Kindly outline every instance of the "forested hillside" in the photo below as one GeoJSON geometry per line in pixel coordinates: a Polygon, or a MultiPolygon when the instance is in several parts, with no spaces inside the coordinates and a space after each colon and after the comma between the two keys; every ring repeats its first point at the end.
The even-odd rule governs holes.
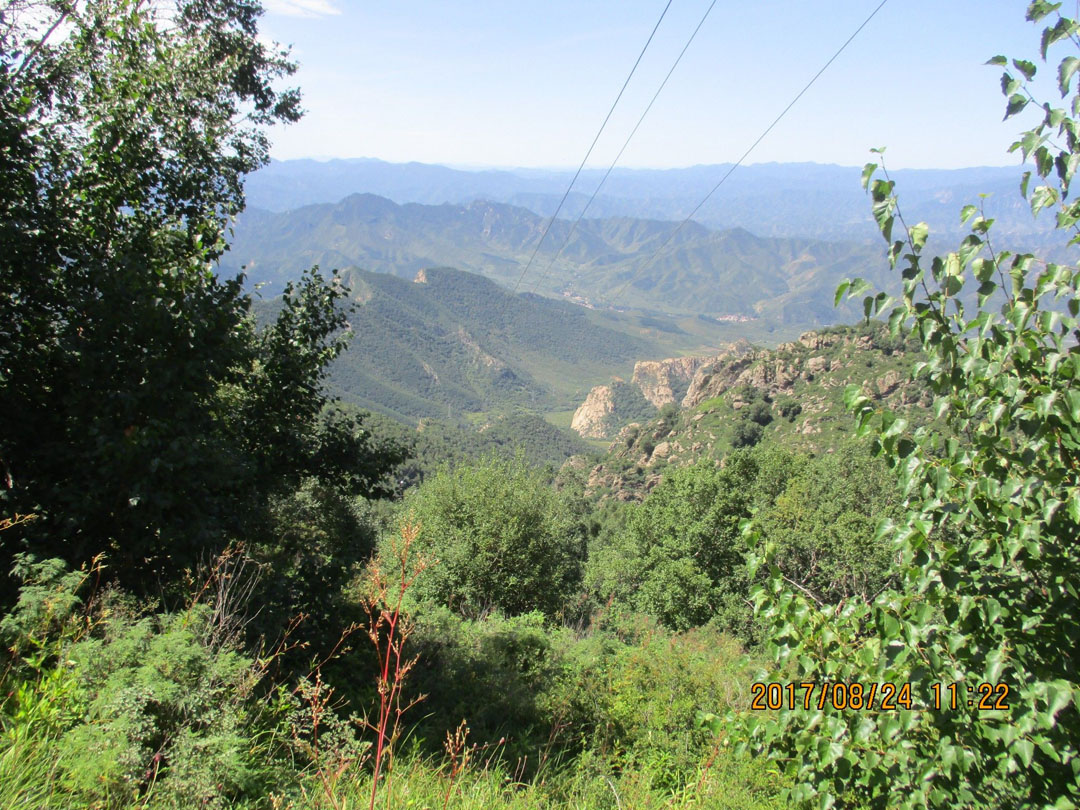
{"type": "MultiPolygon", "coordinates": [[[[929,224],[912,217],[880,149],[861,177],[883,250],[688,226],[675,259],[634,281],[631,302],[657,311],[618,316],[505,288],[490,278],[442,267],[482,248],[488,274],[505,281],[525,268],[540,225],[533,214],[497,205],[404,207],[370,196],[284,216],[254,214],[228,250],[229,226],[244,208],[244,177],[268,163],[270,131],[302,115],[290,54],[260,34],[261,4],[246,0],[9,4],[0,9],[0,561],[0,807],[63,810],[629,809],[1066,810],[1080,806],[1080,272],[1080,203],[1070,189],[1080,162],[1080,22],[1043,0],[1031,2],[1032,60],[995,56],[1008,119],[1033,112],[1014,147],[1031,166],[1020,185],[1021,205],[1056,224],[1072,264],[1016,250],[976,197],[957,212],[965,232],[953,251],[932,255],[929,224]],[[817,330],[769,347],[728,339],[693,357],[704,336],[782,335],[798,319],[846,318],[859,323],[817,330]],[[591,427],[619,431],[604,451],[565,430],[584,396],[598,404],[591,427]],[[225,268],[245,252],[281,284],[262,300],[225,268]],[[355,264],[355,251],[377,264],[322,273],[308,263],[355,264]],[[724,321],[709,318],[750,311],[771,322],[724,321]],[[848,306],[827,318],[822,301],[848,306]]],[[[628,262],[665,238],[672,223],[609,218],[585,223],[557,282],[610,288],[630,280],[628,262]]]]}
{"type": "MultiPolygon", "coordinates": [[[[526,405],[537,411],[563,408],[594,377],[631,367],[634,359],[662,351],[655,342],[608,327],[579,306],[534,296],[516,296],[483,277],[446,268],[430,268],[421,270],[410,280],[373,272],[348,270],[340,278],[341,287],[347,289],[349,348],[330,367],[330,385],[346,401],[414,421],[420,417],[435,417],[526,405]]],[[[280,302],[274,298],[263,305],[263,311],[271,314],[280,302]]]]}

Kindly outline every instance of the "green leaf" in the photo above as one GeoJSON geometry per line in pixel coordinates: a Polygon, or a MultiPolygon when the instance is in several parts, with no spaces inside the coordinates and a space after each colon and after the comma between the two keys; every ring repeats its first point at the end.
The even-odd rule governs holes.
{"type": "Polygon", "coordinates": [[[972,270],[977,280],[984,283],[988,282],[992,279],[995,266],[991,260],[983,258],[977,258],[972,263],[972,270]]]}
{"type": "Polygon", "coordinates": [[[916,251],[920,250],[925,246],[929,231],[929,225],[925,222],[920,222],[910,228],[909,232],[909,236],[916,251]]]}
{"type": "Polygon", "coordinates": [[[1052,3],[1045,0],[1033,0],[1028,6],[1025,17],[1028,21],[1037,22],[1049,14],[1060,8],[1061,3],[1052,3]]]}
{"type": "Polygon", "coordinates": [[[1071,56],[1064,59],[1059,65],[1058,76],[1058,83],[1060,92],[1063,98],[1069,94],[1069,88],[1072,78],[1080,66],[1080,58],[1071,56]]]}
{"type": "Polygon", "coordinates": [[[1030,767],[1034,752],[1034,745],[1030,740],[1021,738],[1015,741],[1011,747],[1011,751],[1016,753],[1025,767],[1030,767]]]}
{"type": "Polygon", "coordinates": [[[1029,81],[1033,79],[1036,73],[1036,65],[1030,61],[1014,59],[1012,62],[1015,67],[1024,75],[1025,79],[1029,81]]]}
{"type": "Polygon", "coordinates": [[[878,169],[878,164],[870,162],[864,165],[861,177],[861,184],[864,191],[867,191],[871,179],[874,173],[878,169]]]}
{"type": "Polygon", "coordinates": [[[837,287],[834,297],[834,307],[838,306],[843,298],[844,294],[851,285],[851,281],[844,279],[837,287]]]}
{"type": "Polygon", "coordinates": [[[1028,105],[1029,101],[1026,97],[1014,92],[1009,98],[1005,115],[1003,120],[1019,113],[1028,105]]]}

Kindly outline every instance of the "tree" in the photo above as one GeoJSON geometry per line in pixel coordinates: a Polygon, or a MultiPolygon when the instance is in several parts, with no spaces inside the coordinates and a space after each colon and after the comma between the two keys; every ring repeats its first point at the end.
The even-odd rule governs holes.
{"type": "MultiPolygon", "coordinates": [[[[930,385],[944,429],[931,425],[909,433],[904,420],[880,411],[857,389],[847,395],[863,432],[875,432],[878,451],[896,472],[907,501],[903,518],[880,528],[898,552],[897,586],[868,604],[852,602],[820,606],[786,587],[776,568],[757,600],[772,629],[769,641],[778,674],[795,683],[911,683],[911,707],[888,711],[849,704],[846,709],[799,700],[770,717],[738,717],[744,741],[782,765],[794,782],[790,798],[820,807],[1076,807],[1080,802],[1080,717],[1078,574],[1080,567],[1080,334],[1077,268],[1005,251],[991,242],[992,224],[974,204],[961,211],[971,231],[955,252],[925,261],[926,223],[905,224],[889,175],[874,179],[881,167],[870,163],[863,174],[892,263],[902,262],[903,294],[896,302],[881,294],[864,297],[865,313],[887,312],[895,336],[910,328],[928,357],[915,370],[930,385]],[[951,684],[960,695],[953,706],[951,684]]],[[[1056,73],[1064,107],[1040,103],[1042,119],[1011,146],[1033,164],[1020,185],[1034,215],[1049,208],[1074,247],[1080,243],[1080,201],[1068,197],[1080,156],[1080,89],[1073,81],[1080,59],[1072,54],[1060,59],[1056,73]]],[[[1034,61],[993,57],[991,64],[1002,66],[1007,119],[1033,104],[1034,61]]],[[[1043,62],[1053,47],[1077,46],[1080,23],[1060,15],[1059,5],[1038,1],[1028,6],[1028,20],[1051,19],[1040,39],[1043,62]]],[[[837,296],[862,296],[868,286],[858,281],[842,284],[837,296]]]]}
{"type": "Polygon", "coordinates": [[[326,364],[341,348],[340,292],[314,272],[288,295],[279,322],[259,334],[239,279],[218,279],[213,262],[224,252],[227,223],[243,208],[242,177],[268,160],[267,126],[300,117],[298,92],[274,88],[295,69],[284,52],[258,39],[259,4],[250,0],[97,0],[6,3],[0,19],[0,276],[0,498],[6,511],[38,513],[33,530],[4,533],[0,567],[9,568],[12,554],[22,549],[79,562],[107,550],[114,574],[138,589],[155,589],[226,542],[251,535],[271,493],[289,488],[330,460],[373,456],[358,425],[316,423],[325,399],[319,386],[326,364]]]}
{"type": "Polygon", "coordinates": [[[653,615],[667,626],[677,630],[703,625],[721,613],[725,622],[737,624],[748,586],[742,552],[740,522],[750,516],[758,467],[756,458],[745,451],[730,455],[721,470],[706,461],[670,472],[630,516],[625,527],[608,547],[598,549],[590,559],[586,583],[601,603],[613,598],[617,603],[653,615]]]}
{"type": "Polygon", "coordinates": [[[899,494],[885,464],[871,456],[863,444],[846,443],[827,454],[804,463],[792,473],[787,485],[770,506],[758,511],[757,524],[770,548],[771,559],[788,581],[820,603],[834,604],[847,599],[871,600],[887,584],[891,566],[889,545],[873,535],[875,526],[880,519],[897,517],[899,494]]]}
{"type": "Polygon", "coordinates": [[[564,608],[580,578],[580,564],[585,552],[582,527],[574,520],[565,502],[550,488],[540,472],[530,469],[520,456],[511,460],[492,456],[453,470],[444,467],[435,477],[423,483],[405,505],[421,528],[416,551],[439,561],[426,570],[416,584],[421,598],[434,600],[473,617],[490,608],[511,616],[538,610],[552,617],[564,608]]]}

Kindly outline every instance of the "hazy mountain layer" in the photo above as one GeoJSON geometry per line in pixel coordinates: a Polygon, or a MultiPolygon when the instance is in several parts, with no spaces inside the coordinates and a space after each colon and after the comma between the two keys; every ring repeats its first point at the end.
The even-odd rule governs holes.
{"type": "MultiPolygon", "coordinates": [[[[461,204],[483,199],[522,206],[546,217],[553,213],[573,174],[567,171],[526,169],[465,171],[418,163],[394,164],[372,159],[320,161],[306,160],[275,162],[248,178],[248,200],[252,206],[280,212],[315,203],[335,203],[354,193],[373,193],[400,203],[461,204]]],[[[695,216],[696,220],[715,228],[743,227],[758,235],[875,241],[879,238],[859,179],[861,168],[804,163],[772,164],[738,167],[695,216]]],[[[908,220],[925,220],[937,231],[954,234],[960,230],[958,210],[965,203],[979,203],[979,193],[989,194],[988,215],[997,218],[997,232],[1040,245],[1051,223],[1036,221],[1017,193],[1020,172],[1017,168],[985,167],[950,170],[898,170],[893,173],[908,220]]],[[[727,172],[730,163],[668,170],[615,169],[587,213],[591,217],[624,216],[649,219],[682,220],[727,172]]],[[[601,179],[600,170],[584,171],[560,216],[575,219],[601,179]]]]}
{"type": "MultiPolygon", "coordinates": [[[[520,288],[605,307],[635,307],[655,312],[699,314],[714,318],[756,318],[766,322],[809,327],[853,318],[856,312],[833,309],[833,292],[841,278],[859,275],[886,286],[893,281],[878,245],[789,238],[761,238],[741,229],[717,232],[691,222],[652,260],[677,227],[673,222],[621,218],[582,220],[555,265],[550,263],[570,231],[571,223],[559,220],[551,229],[520,288]]],[[[492,203],[432,206],[413,204],[401,206],[375,195],[355,195],[335,204],[315,205],[284,213],[249,210],[237,223],[232,249],[222,264],[226,271],[246,265],[251,281],[267,283],[272,292],[313,263],[327,268],[355,266],[411,278],[420,268],[447,265],[479,273],[513,288],[539,241],[547,220],[523,208],[492,203]]]]}

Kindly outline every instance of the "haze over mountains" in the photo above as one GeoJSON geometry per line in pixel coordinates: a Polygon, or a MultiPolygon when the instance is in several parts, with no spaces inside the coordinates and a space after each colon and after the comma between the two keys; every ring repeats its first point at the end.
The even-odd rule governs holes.
{"type": "MultiPolygon", "coordinates": [[[[659,313],[699,314],[715,318],[757,318],[777,324],[811,327],[853,315],[832,308],[835,286],[845,277],[860,275],[887,286],[892,280],[879,247],[859,242],[834,242],[795,238],[761,238],[743,229],[714,231],[691,221],[654,260],[654,256],[676,229],[676,222],[619,218],[582,220],[555,265],[550,263],[570,230],[571,222],[556,220],[520,290],[560,296],[599,307],[631,307],[659,313]]],[[[250,281],[267,284],[272,293],[308,266],[364,268],[411,278],[421,267],[450,266],[478,273],[513,288],[541,237],[548,220],[524,208],[478,201],[467,205],[398,205],[382,197],[353,195],[338,203],[316,205],[278,214],[252,209],[238,220],[232,249],[222,262],[227,270],[246,266],[250,281]]]]}
{"type": "MultiPolygon", "coordinates": [[[[483,200],[520,206],[550,217],[573,175],[571,171],[534,169],[464,170],[418,163],[396,164],[370,159],[324,161],[302,160],[275,162],[250,177],[246,186],[249,206],[280,212],[312,204],[337,202],[356,192],[383,196],[397,203],[460,204],[483,200]]],[[[829,240],[850,239],[876,242],[880,239],[871,218],[867,198],[860,187],[860,168],[808,163],[771,164],[739,166],[693,218],[709,228],[744,228],[759,236],[804,237],[829,240]]],[[[988,193],[987,214],[997,218],[996,231],[1003,235],[1043,238],[1051,223],[1035,221],[1017,193],[1020,177],[1019,168],[986,167],[949,170],[898,170],[893,172],[906,216],[913,221],[925,220],[942,233],[959,233],[958,208],[988,193]]],[[[674,169],[614,169],[587,213],[592,218],[627,217],[681,221],[730,168],[730,163],[674,169]]],[[[600,181],[603,172],[589,169],[583,172],[559,216],[574,220],[600,181]]]]}

